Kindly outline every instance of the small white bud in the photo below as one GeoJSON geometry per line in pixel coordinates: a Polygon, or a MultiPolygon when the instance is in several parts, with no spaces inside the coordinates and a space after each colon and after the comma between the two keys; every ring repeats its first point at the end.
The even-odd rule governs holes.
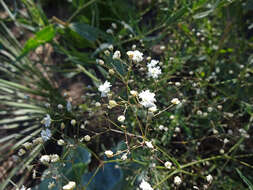
{"type": "Polygon", "coordinates": [[[116,119],[120,122],[124,122],[125,120],[125,116],[123,115],[121,115],[116,119]]]}
{"type": "Polygon", "coordinates": [[[59,139],[57,142],[57,143],[59,146],[63,146],[65,143],[63,139],[59,139]]]}
{"type": "Polygon", "coordinates": [[[171,101],[171,103],[176,105],[180,103],[179,99],[177,98],[173,98],[171,101]]]}
{"type": "Polygon", "coordinates": [[[213,179],[212,175],[208,174],[210,175],[207,175],[206,178],[207,182],[211,183],[213,179]]]}
{"type": "Polygon", "coordinates": [[[106,152],[105,150],[105,155],[109,158],[113,157],[113,152],[111,150],[107,150],[106,152]]]}
{"type": "Polygon", "coordinates": [[[171,169],[172,163],[168,161],[167,162],[166,161],[164,165],[167,169],[171,169]]]}
{"type": "Polygon", "coordinates": [[[72,119],[74,120],[71,120],[71,125],[74,126],[76,125],[76,120],[72,119]]]}
{"type": "Polygon", "coordinates": [[[40,163],[41,162],[44,164],[48,164],[50,161],[50,156],[48,155],[42,155],[40,159],[40,163]]]}
{"type": "Polygon", "coordinates": [[[177,185],[180,185],[182,182],[181,178],[178,176],[177,175],[174,179],[174,183],[177,185]]]}
{"type": "Polygon", "coordinates": [[[113,55],[113,59],[120,59],[121,55],[120,51],[116,50],[118,51],[115,51],[113,55]]]}
{"type": "Polygon", "coordinates": [[[85,135],[84,138],[85,141],[88,142],[92,139],[91,138],[89,135],[85,135]]]}

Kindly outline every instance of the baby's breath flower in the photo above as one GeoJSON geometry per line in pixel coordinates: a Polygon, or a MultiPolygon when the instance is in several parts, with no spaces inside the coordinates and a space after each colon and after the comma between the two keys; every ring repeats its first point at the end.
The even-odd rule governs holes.
{"type": "Polygon", "coordinates": [[[150,92],[149,90],[144,90],[146,91],[142,91],[139,95],[139,97],[141,100],[140,104],[147,108],[149,108],[155,106],[154,102],[156,102],[155,95],[155,94],[150,92]]]}
{"type": "Polygon", "coordinates": [[[164,128],[164,126],[163,125],[159,125],[158,129],[159,127],[159,130],[163,130],[164,128]]]}
{"type": "Polygon", "coordinates": [[[96,63],[102,65],[104,65],[104,61],[101,59],[96,59],[96,63]]]}
{"type": "Polygon", "coordinates": [[[157,111],[157,107],[155,106],[153,106],[149,108],[148,107],[148,111],[152,113],[156,112],[157,111]]]}
{"type": "Polygon", "coordinates": [[[151,141],[145,141],[146,146],[151,149],[155,148],[154,147],[151,141]]]}
{"type": "Polygon", "coordinates": [[[85,141],[88,142],[92,139],[91,138],[89,135],[85,135],[84,138],[85,141]]]}
{"type": "Polygon", "coordinates": [[[75,126],[77,122],[75,121],[77,120],[73,119],[71,121],[71,125],[74,126],[75,126]]]}
{"type": "Polygon", "coordinates": [[[110,55],[110,51],[109,50],[105,50],[104,53],[107,57],[108,56],[110,55]]]}
{"type": "Polygon", "coordinates": [[[101,105],[101,103],[100,102],[96,102],[95,105],[96,107],[100,107],[101,105]]]}
{"type": "Polygon", "coordinates": [[[41,136],[44,142],[45,141],[46,141],[50,139],[52,135],[51,130],[49,129],[44,129],[46,130],[42,130],[41,132],[41,136]]]}
{"type": "Polygon", "coordinates": [[[63,146],[65,143],[63,139],[59,139],[57,142],[57,143],[59,146],[63,146]]]}
{"type": "Polygon", "coordinates": [[[108,108],[110,109],[116,107],[118,105],[116,101],[115,100],[111,100],[110,99],[108,108]]]}
{"type": "Polygon", "coordinates": [[[138,97],[138,92],[133,90],[131,90],[130,93],[131,95],[136,97],[137,95],[138,97]]]}
{"type": "Polygon", "coordinates": [[[109,71],[109,74],[114,75],[115,73],[116,72],[112,69],[109,69],[108,73],[109,71]]]}
{"type": "Polygon", "coordinates": [[[123,123],[125,120],[125,116],[124,115],[120,115],[117,119],[118,121],[123,123]]]}
{"type": "Polygon", "coordinates": [[[63,105],[62,104],[58,104],[57,107],[57,108],[61,110],[62,108],[63,110],[63,105]]]}
{"type": "Polygon", "coordinates": [[[112,29],[108,29],[107,28],[106,33],[111,34],[113,34],[113,30],[112,29]]]}
{"type": "Polygon", "coordinates": [[[138,186],[142,189],[140,190],[153,190],[153,189],[150,184],[143,179],[140,185],[138,186]]]}
{"type": "Polygon", "coordinates": [[[101,92],[101,97],[106,97],[109,92],[110,92],[110,88],[111,86],[110,82],[106,81],[105,82],[105,83],[99,86],[98,90],[101,92]]]}
{"type": "Polygon", "coordinates": [[[177,98],[173,98],[171,101],[171,103],[176,105],[180,103],[180,100],[177,98]]]}
{"type": "Polygon", "coordinates": [[[106,152],[105,150],[105,155],[109,158],[113,157],[113,152],[111,150],[107,150],[106,152]]]}
{"type": "Polygon", "coordinates": [[[208,174],[210,175],[207,175],[206,178],[207,182],[211,183],[213,179],[212,175],[208,174]]]}
{"type": "Polygon", "coordinates": [[[113,59],[120,59],[121,55],[120,51],[116,50],[118,51],[115,51],[113,55],[113,59]]]}
{"type": "Polygon", "coordinates": [[[50,156],[48,155],[42,155],[40,159],[40,163],[41,162],[44,164],[48,164],[50,161],[50,156]]]}
{"type": "Polygon", "coordinates": [[[152,77],[153,79],[157,79],[160,74],[162,74],[161,70],[159,66],[155,67],[148,67],[148,77],[152,77]]]}
{"type": "Polygon", "coordinates": [[[166,161],[164,165],[167,169],[171,169],[172,163],[168,161],[167,162],[166,161]]]}
{"type": "Polygon", "coordinates": [[[178,176],[177,175],[174,179],[174,183],[177,185],[180,185],[182,182],[181,178],[178,176]]]}
{"type": "Polygon", "coordinates": [[[111,43],[108,47],[109,50],[112,51],[113,51],[114,48],[112,44],[111,43]]]}
{"type": "Polygon", "coordinates": [[[122,160],[126,160],[127,158],[127,153],[126,153],[122,155],[121,158],[122,160]]]}
{"type": "Polygon", "coordinates": [[[72,190],[76,187],[76,183],[73,181],[69,181],[69,183],[67,185],[63,186],[63,190],[72,190]]]}
{"type": "Polygon", "coordinates": [[[139,52],[141,51],[136,50],[134,51],[128,51],[127,54],[130,60],[131,60],[136,63],[138,63],[142,61],[143,59],[143,53],[139,52]]]}
{"type": "Polygon", "coordinates": [[[113,29],[117,29],[117,24],[116,23],[112,23],[111,25],[113,29]]]}
{"type": "Polygon", "coordinates": [[[53,163],[58,162],[60,159],[58,155],[57,154],[54,154],[50,155],[50,161],[53,163]]]}
{"type": "Polygon", "coordinates": [[[152,59],[150,63],[147,64],[147,67],[150,68],[156,67],[159,62],[160,61],[156,60],[152,59]]]}

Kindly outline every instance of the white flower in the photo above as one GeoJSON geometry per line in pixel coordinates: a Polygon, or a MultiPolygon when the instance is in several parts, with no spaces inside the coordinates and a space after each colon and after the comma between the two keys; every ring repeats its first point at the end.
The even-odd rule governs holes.
{"type": "Polygon", "coordinates": [[[63,139],[59,139],[57,142],[57,143],[59,146],[63,146],[65,143],[63,139]]]}
{"type": "Polygon", "coordinates": [[[144,90],[146,91],[142,91],[139,95],[139,97],[142,101],[139,103],[142,104],[144,107],[149,108],[155,106],[154,102],[156,102],[155,95],[155,94],[150,92],[149,90],[144,90]]]}
{"type": "Polygon", "coordinates": [[[89,135],[85,135],[84,138],[85,141],[88,142],[92,139],[91,138],[89,135]]]}
{"type": "Polygon", "coordinates": [[[180,103],[179,99],[177,98],[173,98],[171,101],[171,103],[176,105],[180,103]]]}
{"type": "Polygon", "coordinates": [[[120,59],[121,55],[120,51],[116,50],[118,51],[115,51],[113,55],[113,59],[120,59]]]}
{"type": "Polygon", "coordinates": [[[106,81],[105,82],[105,83],[99,86],[98,90],[101,92],[101,97],[106,97],[109,92],[110,92],[110,88],[111,86],[110,82],[106,81]]]}
{"type": "Polygon", "coordinates": [[[211,183],[213,179],[212,175],[208,174],[210,175],[207,175],[206,178],[207,182],[211,183]]]}
{"type": "Polygon", "coordinates": [[[127,54],[130,60],[131,60],[136,63],[138,63],[142,61],[143,59],[143,53],[139,52],[141,51],[136,50],[134,51],[128,51],[127,54]]]}
{"type": "Polygon", "coordinates": [[[146,146],[151,149],[155,148],[154,147],[152,144],[153,143],[149,141],[145,141],[146,146]]]}
{"type": "Polygon", "coordinates": [[[71,120],[71,125],[74,126],[76,125],[76,120],[74,119],[71,120]]]}
{"type": "Polygon", "coordinates": [[[116,119],[120,122],[124,122],[125,120],[125,116],[123,115],[121,115],[116,119]]]}
{"type": "Polygon", "coordinates": [[[72,181],[70,181],[67,185],[63,186],[63,190],[72,190],[76,187],[76,183],[72,181]]]}
{"type": "Polygon", "coordinates": [[[59,157],[57,154],[52,154],[51,156],[50,154],[50,159],[52,163],[58,162],[60,158],[59,157]]]}
{"type": "Polygon", "coordinates": [[[123,154],[121,158],[122,160],[126,160],[127,158],[127,153],[126,153],[124,154],[123,154]]]}
{"type": "Polygon", "coordinates": [[[172,163],[168,161],[167,162],[166,161],[164,165],[167,169],[171,169],[172,163]]]}
{"type": "Polygon", "coordinates": [[[62,104],[58,104],[57,107],[59,109],[63,109],[63,105],[62,104]]]}
{"type": "Polygon", "coordinates": [[[162,74],[161,70],[159,66],[155,67],[148,67],[148,77],[152,77],[153,79],[157,79],[160,74],[162,74]]]}
{"type": "Polygon", "coordinates": [[[110,109],[117,106],[118,105],[116,101],[112,100],[111,101],[110,99],[108,108],[110,109]]]}
{"type": "Polygon", "coordinates": [[[163,125],[159,125],[158,129],[159,127],[159,130],[163,130],[164,128],[164,126],[163,125]]]}
{"type": "Polygon", "coordinates": [[[138,97],[138,92],[133,90],[131,90],[130,93],[131,95],[136,97],[137,95],[138,97]]]}
{"type": "Polygon", "coordinates": [[[45,118],[44,116],[43,122],[45,125],[45,127],[49,127],[51,123],[51,118],[49,114],[47,114],[45,118]]]}
{"type": "Polygon", "coordinates": [[[153,189],[150,184],[143,179],[139,187],[143,190],[153,190],[153,189]]]}
{"type": "Polygon", "coordinates": [[[41,132],[41,136],[44,142],[45,141],[46,141],[50,139],[52,135],[51,130],[49,129],[45,129],[47,130],[42,130],[41,132]]]}
{"type": "Polygon", "coordinates": [[[48,164],[50,161],[50,156],[48,155],[42,155],[40,159],[40,163],[41,162],[44,164],[48,164]]]}
{"type": "Polygon", "coordinates": [[[156,67],[156,65],[160,62],[158,60],[154,60],[152,59],[150,63],[147,64],[147,67],[150,68],[156,67]]]}
{"type": "Polygon", "coordinates": [[[157,107],[155,106],[153,106],[149,108],[148,111],[153,113],[157,111],[157,107]]]}
{"type": "Polygon", "coordinates": [[[178,176],[177,175],[174,179],[174,183],[177,185],[180,185],[182,182],[181,178],[178,176]]]}
{"type": "Polygon", "coordinates": [[[107,150],[106,152],[105,150],[105,155],[109,158],[113,157],[113,152],[111,150],[107,150]]]}

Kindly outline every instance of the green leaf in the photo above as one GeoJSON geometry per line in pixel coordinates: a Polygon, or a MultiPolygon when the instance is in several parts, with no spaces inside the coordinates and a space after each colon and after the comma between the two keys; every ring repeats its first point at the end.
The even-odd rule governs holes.
{"type": "Polygon", "coordinates": [[[24,47],[22,52],[21,57],[25,55],[30,51],[43,44],[52,40],[54,37],[56,33],[54,28],[53,25],[50,25],[37,32],[34,37],[29,39],[26,43],[24,47]]]}
{"type": "Polygon", "coordinates": [[[87,24],[83,23],[71,23],[69,26],[70,29],[78,34],[85,39],[89,41],[94,42],[97,38],[99,33],[98,29],[95,28],[87,24]]]}
{"type": "Polygon", "coordinates": [[[246,185],[247,183],[247,187],[248,186],[250,190],[253,190],[253,186],[251,182],[246,178],[238,168],[236,168],[236,170],[239,175],[244,182],[246,185]]]}

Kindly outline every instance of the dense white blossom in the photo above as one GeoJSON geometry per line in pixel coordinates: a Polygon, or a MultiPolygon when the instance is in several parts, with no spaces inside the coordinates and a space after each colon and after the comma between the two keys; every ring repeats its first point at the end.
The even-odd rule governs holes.
{"type": "Polygon", "coordinates": [[[106,97],[109,92],[110,92],[110,88],[111,86],[110,82],[106,81],[105,82],[105,83],[99,86],[98,90],[101,92],[101,97],[106,97]]]}
{"type": "Polygon", "coordinates": [[[153,190],[153,189],[150,184],[143,179],[139,187],[142,189],[140,190],[153,190]]]}
{"type": "Polygon", "coordinates": [[[142,61],[143,59],[143,53],[139,52],[141,51],[136,50],[134,51],[128,51],[127,54],[130,60],[131,60],[136,63],[138,63],[142,61]]]}
{"type": "Polygon", "coordinates": [[[152,93],[148,90],[144,90],[146,91],[142,91],[139,95],[139,97],[141,100],[140,104],[147,108],[153,107],[156,106],[154,102],[156,102],[155,95],[155,93],[152,93]]]}
{"type": "Polygon", "coordinates": [[[161,70],[159,66],[155,67],[148,67],[148,77],[153,77],[151,78],[157,79],[160,74],[162,74],[161,70]]]}
{"type": "Polygon", "coordinates": [[[63,190],[72,190],[76,187],[76,183],[72,181],[69,181],[69,183],[67,185],[63,186],[63,190]]]}

